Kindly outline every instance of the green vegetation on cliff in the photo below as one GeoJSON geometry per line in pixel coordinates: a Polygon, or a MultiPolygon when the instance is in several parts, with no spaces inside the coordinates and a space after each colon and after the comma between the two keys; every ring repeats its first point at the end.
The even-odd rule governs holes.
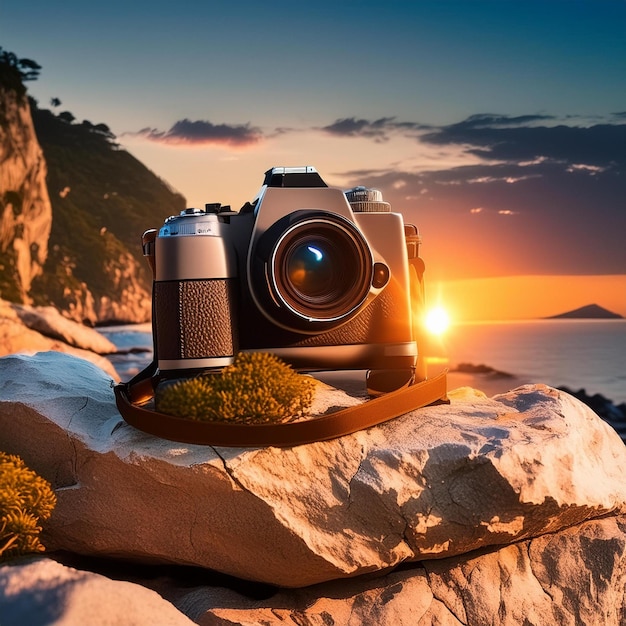
{"type": "MultiPolygon", "coordinates": [[[[167,216],[178,213],[185,207],[185,199],[116,143],[116,138],[105,123],[78,122],[69,111],[57,113],[39,107],[31,97],[27,99],[24,81],[35,80],[42,68],[35,62],[0,49],[0,129],[6,137],[5,147],[9,154],[20,142],[11,139],[21,136],[15,114],[9,123],[9,102],[16,102],[28,112],[28,102],[38,144],[43,151],[47,172],[46,184],[52,210],[52,221],[49,240],[29,242],[31,260],[41,266],[44,260],[41,250],[49,250],[41,274],[35,277],[26,296],[20,288],[14,241],[21,237],[19,229],[14,228],[2,243],[0,254],[0,288],[3,298],[20,302],[30,297],[36,305],[53,305],[75,319],[96,322],[146,321],[150,313],[151,276],[141,250],[141,235],[148,228],[159,227],[167,216]]],[[[19,188],[0,189],[0,218],[18,210],[32,180],[25,174],[26,183],[19,188]]],[[[53,98],[50,103],[55,110],[62,104],[58,98],[53,98]]],[[[34,164],[23,163],[25,171],[34,164]]]]}
{"type": "Polygon", "coordinates": [[[122,298],[119,276],[124,273],[125,253],[129,253],[138,262],[134,278],[149,294],[151,278],[141,250],[141,235],[147,228],[160,226],[166,217],[183,209],[186,200],[131,155],[116,144],[114,136],[105,124],[77,123],[67,111],[56,115],[49,110],[41,109],[31,99],[31,109],[37,136],[48,166],[47,182],[53,211],[53,218],[48,257],[43,276],[34,282],[32,295],[37,303],[51,302],[61,308],[67,308],[68,289],[72,295],[85,283],[95,298],[107,297],[114,301],[122,298]]]}
{"type": "Polygon", "coordinates": [[[0,84],[9,89],[13,90],[21,97],[25,95],[26,89],[23,84],[25,81],[34,80],[38,77],[41,66],[31,59],[19,58],[15,53],[4,50],[0,46],[0,84]]]}

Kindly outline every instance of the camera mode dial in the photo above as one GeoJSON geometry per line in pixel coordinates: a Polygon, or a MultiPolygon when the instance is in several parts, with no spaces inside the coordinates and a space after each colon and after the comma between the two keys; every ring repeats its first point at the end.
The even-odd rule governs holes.
{"type": "Polygon", "coordinates": [[[391,207],[390,203],[383,201],[383,196],[381,191],[377,189],[369,188],[362,186],[358,186],[346,191],[345,194],[351,207],[354,212],[391,212],[391,207]]]}

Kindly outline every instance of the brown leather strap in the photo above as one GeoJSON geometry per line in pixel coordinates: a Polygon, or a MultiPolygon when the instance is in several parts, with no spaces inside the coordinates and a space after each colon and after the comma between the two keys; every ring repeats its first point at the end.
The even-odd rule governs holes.
{"type": "Polygon", "coordinates": [[[424,406],[440,401],[447,401],[447,391],[446,370],[437,376],[386,394],[358,405],[346,408],[333,413],[301,421],[277,424],[237,424],[222,422],[209,422],[168,415],[154,411],[146,406],[153,397],[157,379],[155,375],[156,368],[153,364],[130,382],[116,385],[114,389],[117,407],[126,422],[140,430],[172,441],[219,446],[248,447],[274,446],[285,447],[331,439],[373,426],[424,406]]]}

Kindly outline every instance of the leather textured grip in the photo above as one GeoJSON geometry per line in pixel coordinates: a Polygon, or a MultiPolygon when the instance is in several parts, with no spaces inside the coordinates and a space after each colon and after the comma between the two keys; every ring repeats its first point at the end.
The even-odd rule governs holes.
{"type": "Polygon", "coordinates": [[[235,354],[237,347],[237,336],[233,321],[236,317],[236,289],[232,279],[202,280],[155,282],[153,290],[157,353],[160,359],[170,360],[230,356],[235,354]]]}

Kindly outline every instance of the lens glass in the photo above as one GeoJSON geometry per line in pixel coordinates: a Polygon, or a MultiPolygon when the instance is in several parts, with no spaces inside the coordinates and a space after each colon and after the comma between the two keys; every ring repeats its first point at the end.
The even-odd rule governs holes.
{"type": "Polygon", "coordinates": [[[273,266],[274,286],[277,295],[295,313],[309,319],[338,319],[351,313],[364,302],[371,287],[372,275],[372,261],[369,247],[358,230],[352,225],[326,218],[305,221],[294,226],[282,237],[275,249],[273,266]]]}
{"type": "Polygon", "coordinates": [[[287,276],[293,288],[299,292],[303,299],[314,301],[328,299],[338,287],[338,272],[336,252],[328,241],[312,240],[295,245],[287,260],[287,276]]]}

